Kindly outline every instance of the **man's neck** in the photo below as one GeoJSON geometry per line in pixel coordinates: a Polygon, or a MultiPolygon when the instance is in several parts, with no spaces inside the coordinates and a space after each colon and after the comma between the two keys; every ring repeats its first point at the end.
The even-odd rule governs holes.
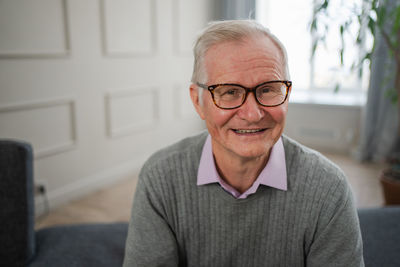
{"type": "Polygon", "coordinates": [[[268,161],[270,153],[264,156],[255,158],[242,158],[237,156],[230,153],[224,154],[224,157],[221,157],[217,151],[213,152],[214,158],[216,165],[217,170],[221,178],[230,185],[234,188],[240,193],[242,193],[249,189],[257,178],[266,165],[268,161]]]}

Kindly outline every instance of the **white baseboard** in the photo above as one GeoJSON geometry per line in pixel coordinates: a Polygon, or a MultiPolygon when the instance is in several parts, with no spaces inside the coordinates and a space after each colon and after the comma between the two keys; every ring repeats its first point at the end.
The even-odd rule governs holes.
{"type": "MultiPolygon", "coordinates": [[[[109,185],[113,184],[130,176],[134,176],[138,174],[142,165],[147,157],[143,157],[142,159],[131,160],[101,172],[79,179],[75,182],[48,192],[47,193],[48,202],[50,210],[82,197],[88,194],[104,188],[109,185]]],[[[43,215],[46,211],[46,199],[42,196],[35,196],[35,216],[37,217],[43,215]]]]}

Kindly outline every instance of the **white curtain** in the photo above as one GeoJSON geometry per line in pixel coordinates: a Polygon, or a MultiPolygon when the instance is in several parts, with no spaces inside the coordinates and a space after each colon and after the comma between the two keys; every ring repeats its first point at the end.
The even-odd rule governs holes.
{"type": "MultiPolygon", "coordinates": [[[[370,83],[369,87],[367,103],[364,112],[364,119],[361,134],[361,139],[359,153],[359,159],[365,161],[365,160],[376,161],[384,160],[389,156],[399,150],[399,135],[398,128],[399,121],[397,108],[397,104],[393,104],[387,96],[387,90],[394,87],[394,79],[396,68],[393,57],[389,53],[388,48],[383,39],[378,37],[376,48],[372,58],[370,83]]],[[[395,5],[399,5],[395,1],[390,2],[395,5]]],[[[390,21],[387,26],[390,28],[390,21]]]]}
{"type": "Polygon", "coordinates": [[[256,5],[255,0],[221,0],[217,1],[221,6],[221,19],[225,20],[244,19],[255,19],[255,7],[256,5]]]}

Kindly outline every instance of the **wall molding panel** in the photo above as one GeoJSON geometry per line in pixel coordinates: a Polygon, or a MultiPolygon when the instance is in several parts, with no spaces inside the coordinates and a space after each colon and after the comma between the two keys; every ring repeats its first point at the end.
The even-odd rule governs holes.
{"type": "Polygon", "coordinates": [[[160,118],[159,109],[159,90],[155,87],[143,87],[131,89],[123,90],[107,93],[105,97],[106,125],[106,132],[109,137],[114,138],[132,135],[136,133],[150,130],[156,128],[160,118]]]}
{"type": "Polygon", "coordinates": [[[190,93],[188,88],[182,85],[175,85],[174,88],[174,93],[172,93],[176,96],[174,99],[174,113],[177,119],[191,119],[198,118],[197,114],[190,98],[190,93]]]}
{"type": "Polygon", "coordinates": [[[70,150],[75,148],[77,143],[77,132],[76,121],[75,100],[72,98],[57,99],[6,105],[0,106],[0,125],[1,123],[0,134],[1,138],[8,138],[24,140],[32,144],[34,149],[34,156],[36,159],[50,156],[70,150]]]}
{"type": "Polygon", "coordinates": [[[104,0],[100,0],[100,16],[103,52],[104,56],[121,57],[150,56],[155,54],[157,43],[156,15],[155,6],[155,0],[141,1],[134,1],[124,0],[120,1],[104,0]]]}
{"type": "Polygon", "coordinates": [[[68,25],[68,13],[66,0],[38,0],[34,1],[26,0],[18,1],[2,1],[0,11],[0,58],[41,58],[64,57],[68,55],[70,50],[70,41],[68,25]]]}

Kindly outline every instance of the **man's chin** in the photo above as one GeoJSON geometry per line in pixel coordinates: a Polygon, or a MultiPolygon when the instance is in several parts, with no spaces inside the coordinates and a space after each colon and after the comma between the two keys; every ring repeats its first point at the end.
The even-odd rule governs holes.
{"type": "Polygon", "coordinates": [[[255,147],[251,146],[252,147],[247,147],[244,149],[236,149],[235,154],[244,159],[249,160],[262,157],[268,156],[271,149],[269,149],[265,147],[261,148],[260,146],[255,147]]]}

